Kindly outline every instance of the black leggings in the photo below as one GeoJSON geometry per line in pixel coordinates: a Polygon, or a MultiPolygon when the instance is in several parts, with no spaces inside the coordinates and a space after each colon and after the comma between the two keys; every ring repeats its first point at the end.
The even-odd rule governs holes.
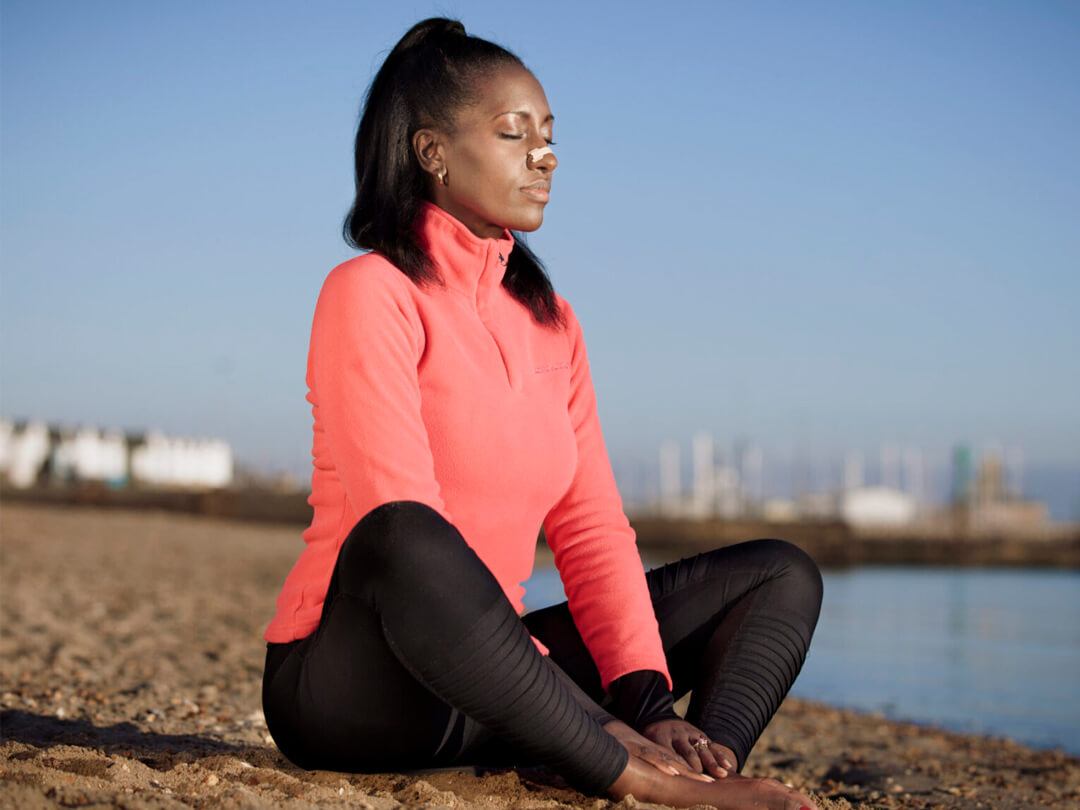
{"type": "MultiPolygon", "coordinates": [[[[263,685],[263,703],[268,728],[281,751],[297,766],[351,772],[371,772],[467,764],[544,763],[584,793],[601,793],[615,781],[627,764],[627,751],[600,727],[608,716],[597,706],[606,700],[595,666],[571,618],[566,602],[518,617],[494,577],[453,526],[426,505],[396,501],[376,508],[357,523],[339,552],[318,628],[308,637],[284,644],[269,643],[263,685]],[[536,651],[530,633],[550,648],[550,661],[536,651]]],[[[736,754],[739,769],[798,674],[816,624],[821,600],[821,577],[813,561],[797,547],[780,540],[758,540],[712,551],[650,571],[646,576],[677,698],[693,689],[687,720],[736,754]]]]}

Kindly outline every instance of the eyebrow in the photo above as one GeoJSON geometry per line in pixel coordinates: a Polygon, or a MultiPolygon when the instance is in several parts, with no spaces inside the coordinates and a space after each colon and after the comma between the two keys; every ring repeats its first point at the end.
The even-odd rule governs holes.
{"type": "MultiPolygon", "coordinates": [[[[492,120],[493,120],[506,115],[515,115],[527,118],[530,117],[530,113],[520,110],[512,110],[510,111],[505,111],[493,116],[492,120]]],[[[554,120],[554,115],[550,113],[540,122],[544,124],[554,120]]]]}

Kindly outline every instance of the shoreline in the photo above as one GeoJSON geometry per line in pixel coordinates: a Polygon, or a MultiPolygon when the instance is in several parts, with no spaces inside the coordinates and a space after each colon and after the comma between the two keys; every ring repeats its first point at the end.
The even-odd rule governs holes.
{"type": "MultiPolygon", "coordinates": [[[[580,796],[543,770],[352,775],[298,769],[286,762],[269,739],[260,709],[263,644],[260,637],[280,584],[300,545],[296,526],[246,523],[166,512],[75,507],[60,509],[6,502],[0,512],[3,563],[0,605],[0,807],[115,806],[130,808],[397,808],[560,808],[657,807],[627,800],[618,803],[580,796]]],[[[1080,806],[1080,758],[1061,751],[1033,749],[1005,739],[955,733],[789,697],[765,732],[743,773],[780,779],[808,789],[824,810],[883,808],[1070,807],[1080,806]]]]}
{"type": "Polygon", "coordinates": [[[778,537],[793,543],[808,553],[820,567],[844,568],[862,565],[893,565],[971,567],[999,566],[1080,569],[1080,527],[1072,525],[1047,526],[1031,533],[992,531],[969,532],[951,528],[905,527],[874,529],[857,529],[838,521],[774,523],[749,520],[691,520],[632,515],[630,519],[642,551],[687,555],[755,538],[778,537]]]}
{"type": "MultiPolygon", "coordinates": [[[[1049,524],[1025,530],[967,530],[960,525],[920,526],[885,528],[854,528],[840,521],[816,520],[776,522],[748,519],[680,519],[628,513],[642,552],[675,558],[755,538],[780,537],[805,549],[821,567],[842,568],[864,565],[890,565],[1038,567],[1080,569],[1080,524],[1049,524]]],[[[0,492],[2,502],[63,509],[69,507],[126,510],[159,511],[269,525],[305,527],[310,523],[312,512],[305,492],[277,492],[253,488],[204,491],[118,489],[88,484],[64,488],[43,486],[19,491],[5,486],[0,492]]]]}

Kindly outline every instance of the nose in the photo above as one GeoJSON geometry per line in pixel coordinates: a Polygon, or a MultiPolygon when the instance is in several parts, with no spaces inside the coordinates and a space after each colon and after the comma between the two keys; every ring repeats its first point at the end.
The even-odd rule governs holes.
{"type": "Polygon", "coordinates": [[[530,150],[527,155],[527,167],[531,169],[541,169],[549,172],[554,170],[558,164],[558,161],[549,145],[546,145],[530,150]]]}

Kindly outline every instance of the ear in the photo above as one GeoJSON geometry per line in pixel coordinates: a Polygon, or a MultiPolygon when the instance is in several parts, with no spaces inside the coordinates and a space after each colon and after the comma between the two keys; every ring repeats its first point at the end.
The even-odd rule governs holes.
{"type": "Polygon", "coordinates": [[[438,172],[446,168],[443,141],[440,134],[435,129],[423,128],[416,131],[412,138],[412,148],[422,170],[433,176],[437,176],[438,172]]]}

